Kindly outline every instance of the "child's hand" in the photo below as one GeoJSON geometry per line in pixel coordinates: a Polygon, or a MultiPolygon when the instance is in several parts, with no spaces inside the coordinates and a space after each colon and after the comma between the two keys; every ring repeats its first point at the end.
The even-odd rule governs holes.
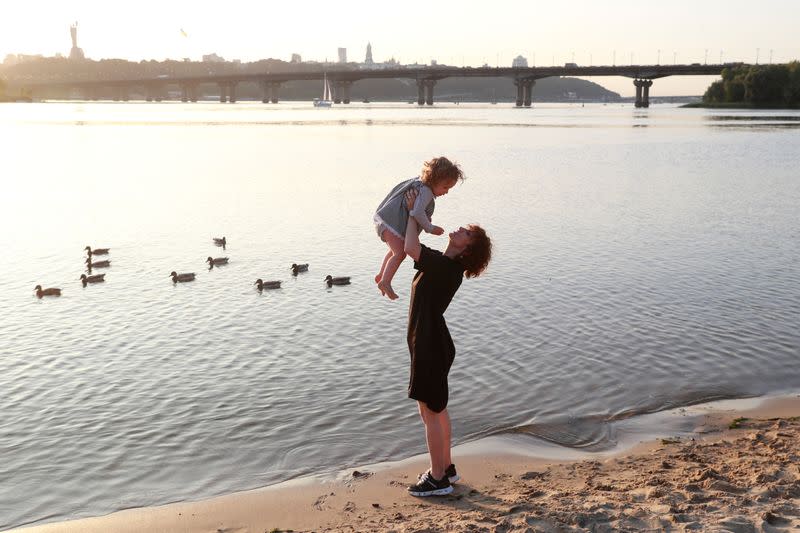
{"type": "Polygon", "coordinates": [[[438,226],[433,226],[431,233],[438,236],[443,234],[444,233],[444,229],[438,226]]]}

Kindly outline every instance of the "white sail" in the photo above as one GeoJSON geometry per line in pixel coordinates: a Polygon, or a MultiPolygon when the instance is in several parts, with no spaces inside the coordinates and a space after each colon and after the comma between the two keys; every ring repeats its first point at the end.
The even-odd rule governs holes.
{"type": "Polygon", "coordinates": [[[327,79],[327,75],[328,74],[324,73],[323,84],[323,94],[321,99],[315,98],[312,104],[316,107],[331,107],[332,103],[332,92],[330,84],[327,79]]]}

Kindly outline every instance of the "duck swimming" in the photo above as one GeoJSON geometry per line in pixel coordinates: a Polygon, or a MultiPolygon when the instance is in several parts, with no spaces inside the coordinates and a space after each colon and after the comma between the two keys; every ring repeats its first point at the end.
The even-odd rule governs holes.
{"type": "Polygon", "coordinates": [[[227,243],[225,235],[224,237],[220,238],[214,237],[213,240],[214,244],[218,246],[223,246],[223,250],[227,243]]]}
{"type": "Polygon", "coordinates": [[[266,282],[259,278],[255,283],[259,291],[266,289],[280,289],[282,281],[266,281],[266,282]]]}
{"type": "Polygon", "coordinates": [[[84,287],[88,284],[93,283],[97,283],[104,282],[105,273],[99,274],[87,276],[83,274],[79,277],[84,287]]]}
{"type": "Polygon", "coordinates": [[[110,248],[97,248],[93,249],[89,246],[86,246],[85,249],[87,252],[89,256],[96,255],[106,255],[110,252],[110,248]]]}
{"type": "Polygon", "coordinates": [[[36,285],[35,289],[37,298],[41,298],[45,296],[61,296],[61,288],[49,288],[43,289],[41,285],[36,285]]]}
{"type": "Polygon", "coordinates": [[[229,258],[227,257],[213,258],[209,256],[206,261],[207,262],[208,262],[210,266],[221,265],[227,264],[229,260],[229,258]]]}
{"type": "Polygon", "coordinates": [[[303,264],[299,264],[293,263],[290,268],[291,268],[293,275],[296,275],[301,272],[307,272],[308,270],[309,264],[307,263],[303,264]]]}
{"type": "Polygon", "coordinates": [[[174,270],[169,274],[172,278],[173,283],[186,282],[195,280],[196,274],[194,273],[185,273],[177,274],[174,270]]]}
{"type": "Polygon", "coordinates": [[[105,268],[110,267],[110,260],[105,260],[93,262],[92,263],[91,258],[87,258],[85,262],[90,270],[93,268],[105,268]]]}
{"type": "Polygon", "coordinates": [[[332,277],[331,275],[327,275],[324,281],[327,283],[328,287],[330,287],[333,285],[346,285],[350,284],[350,276],[344,277],[332,277]]]}

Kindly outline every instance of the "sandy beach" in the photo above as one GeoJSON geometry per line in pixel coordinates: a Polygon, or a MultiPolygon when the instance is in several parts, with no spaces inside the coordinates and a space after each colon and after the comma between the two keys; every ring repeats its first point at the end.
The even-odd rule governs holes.
{"type": "Polygon", "coordinates": [[[665,438],[643,443],[622,452],[576,461],[554,461],[516,455],[470,455],[457,460],[462,479],[451,496],[419,499],[406,495],[406,486],[427,467],[421,457],[389,465],[343,472],[335,479],[307,479],[203,501],[121,511],[108,516],[47,524],[19,530],[27,533],[80,532],[204,532],[217,533],[292,531],[500,532],[613,531],[702,531],[763,532],[799,530],[800,520],[800,396],[771,399],[751,409],[709,411],[701,417],[692,437],[665,438]]]}

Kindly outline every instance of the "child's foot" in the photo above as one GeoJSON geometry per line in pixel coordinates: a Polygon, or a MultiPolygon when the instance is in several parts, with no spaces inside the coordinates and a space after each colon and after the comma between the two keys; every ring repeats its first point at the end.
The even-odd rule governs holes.
{"type": "Polygon", "coordinates": [[[391,287],[391,285],[383,280],[378,283],[378,287],[383,295],[387,296],[390,300],[394,300],[398,298],[398,297],[391,287]]]}
{"type": "Polygon", "coordinates": [[[378,284],[381,282],[382,278],[382,274],[380,273],[374,277],[374,279],[376,284],[378,284]]]}

